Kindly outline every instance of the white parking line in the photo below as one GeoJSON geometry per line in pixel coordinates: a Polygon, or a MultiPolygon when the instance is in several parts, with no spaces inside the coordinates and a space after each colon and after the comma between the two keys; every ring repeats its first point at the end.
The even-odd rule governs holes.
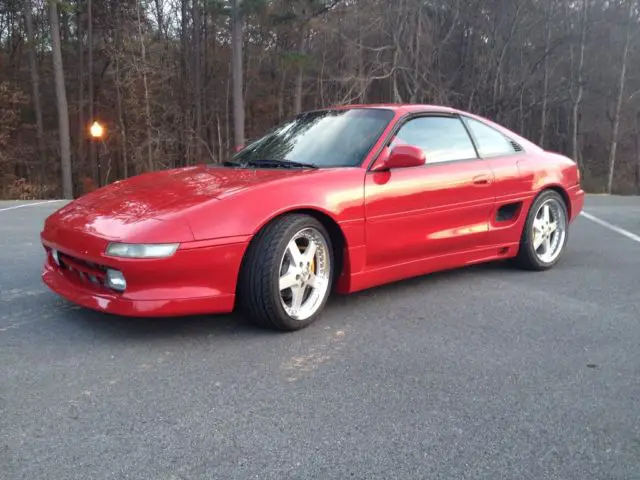
{"type": "Polygon", "coordinates": [[[626,230],[609,223],[590,214],[584,211],[580,214],[590,220],[596,223],[639,243],[640,243],[640,236],[637,235],[626,230]]]}
{"type": "Polygon", "coordinates": [[[12,210],[27,207],[40,205],[52,203],[57,202],[66,201],[64,200],[48,200],[50,201],[46,201],[30,203],[14,206],[0,209],[0,212],[12,210]]]}

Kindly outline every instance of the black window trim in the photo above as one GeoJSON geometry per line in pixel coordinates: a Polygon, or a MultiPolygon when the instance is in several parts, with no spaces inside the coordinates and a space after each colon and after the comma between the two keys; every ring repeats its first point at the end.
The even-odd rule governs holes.
{"type": "Polygon", "coordinates": [[[516,155],[522,155],[526,154],[524,147],[519,143],[495,128],[480,120],[464,114],[460,114],[459,117],[470,135],[478,153],[479,158],[484,159],[493,159],[513,156],[516,155]],[[497,133],[507,140],[508,143],[518,145],[520,151],[515,150],[510,153],[502,153],[491,155],[481,155],[480,152],[479,142],[473,133],[469,125],[467,124],[467,120],[472,120],[477,122],[497,133]]]}
{"type": "Polygon", "coordinates": [[[455,112],[439,111],[424,111],[420,112],[411,112],[404,115],[398,119],[393,129],[387,135],[382,145],[375,153],[373,159],[366,168],[368,174],[379,158],[383,150],[389,146],[393,138],[396,136],[400,129],[410,121],[418,118],[433,117],[438,117],[455,118],[460,121],[468,136],[476,154],[475,158],[458,159],[431,163],[427,163],[421,168],[427,168],[434,167],[439,165],[483,160],[479,153],[478,147],[476,141],[469,131],[468,127],[459,114],[455,112]]]}

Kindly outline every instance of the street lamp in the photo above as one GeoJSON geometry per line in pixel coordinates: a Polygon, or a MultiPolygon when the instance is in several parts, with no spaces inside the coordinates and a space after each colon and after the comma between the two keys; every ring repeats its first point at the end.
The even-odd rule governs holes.
{"type": "MultiPolygon", "coordinates": [[[[89,131],[91,136],[94,141],[99,141],[106,152],[107,149],[106,145],[104,139],[106,129],[101,123],[96,120],[91,125],[89,131]]],[[[101,157],[101,153],[100,148],[98,148],[97,157],[97,175],[98,187],[102,187],[102,174],[101,157]]],[[[107,175],[107,179],[110,172],[108,170],[107,175]]]]}
{"type": "Polygon", "coordinates": [[[103,126],[98,121],[94,121],[90,128],[90,132],[91,136],[95,139],[102,139],[105,130],[103,126]]]}

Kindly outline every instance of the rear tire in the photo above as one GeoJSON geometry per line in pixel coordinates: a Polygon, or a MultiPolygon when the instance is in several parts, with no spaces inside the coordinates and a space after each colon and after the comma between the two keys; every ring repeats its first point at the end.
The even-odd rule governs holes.
{"type": "Polygon", "coordinates": [[[564,200],[560,194],[553,190],[545,190],[537,197],[530,208],[521,238],[519,251],[515,261],[517,267],[524,269],[538,271],[548,270],[556,265],[560,259],[567,243],[569,230],[568,211],[564,200]]]}
{"type": "Polygon", "coordinates": [[[294,331],[307,327],[319,317],[328,299],[332,285],[334,262],[333,249],[330,236],[324,226],[313,217],[303,214],[289,214],[276,219],[261,229],[249,246],[242,265],[238,285],[238,294],[239,306],[251,322],[258,325],[285,331],[294,331]]]}

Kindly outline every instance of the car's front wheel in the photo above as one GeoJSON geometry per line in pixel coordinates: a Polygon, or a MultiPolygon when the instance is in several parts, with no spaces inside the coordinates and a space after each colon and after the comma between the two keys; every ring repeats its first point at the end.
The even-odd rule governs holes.
{"type": "Polygon", "coordinates": [[[567,207],[561,195],[554,190],[546,190],[538,196],[530,209],[521,239],[519,252],[516,258],[517,265],[524,269],[535,270],[546,270],[552,268],[559,260],[565,248],[567,242],[569,225],[567,207]]]}
{"type": "Polygon", "coordinates": [[[291,214],[277,218],[262,229],[250,244],[240,273],[238,295],[240,305],[251,321],[260,325],[287,331],[297,330],[305,327],[315,321],[325,305],[331,290],[333,276],[334,260],[331,239],[325,227],[313,217],[302,214],[291,214]]]}

